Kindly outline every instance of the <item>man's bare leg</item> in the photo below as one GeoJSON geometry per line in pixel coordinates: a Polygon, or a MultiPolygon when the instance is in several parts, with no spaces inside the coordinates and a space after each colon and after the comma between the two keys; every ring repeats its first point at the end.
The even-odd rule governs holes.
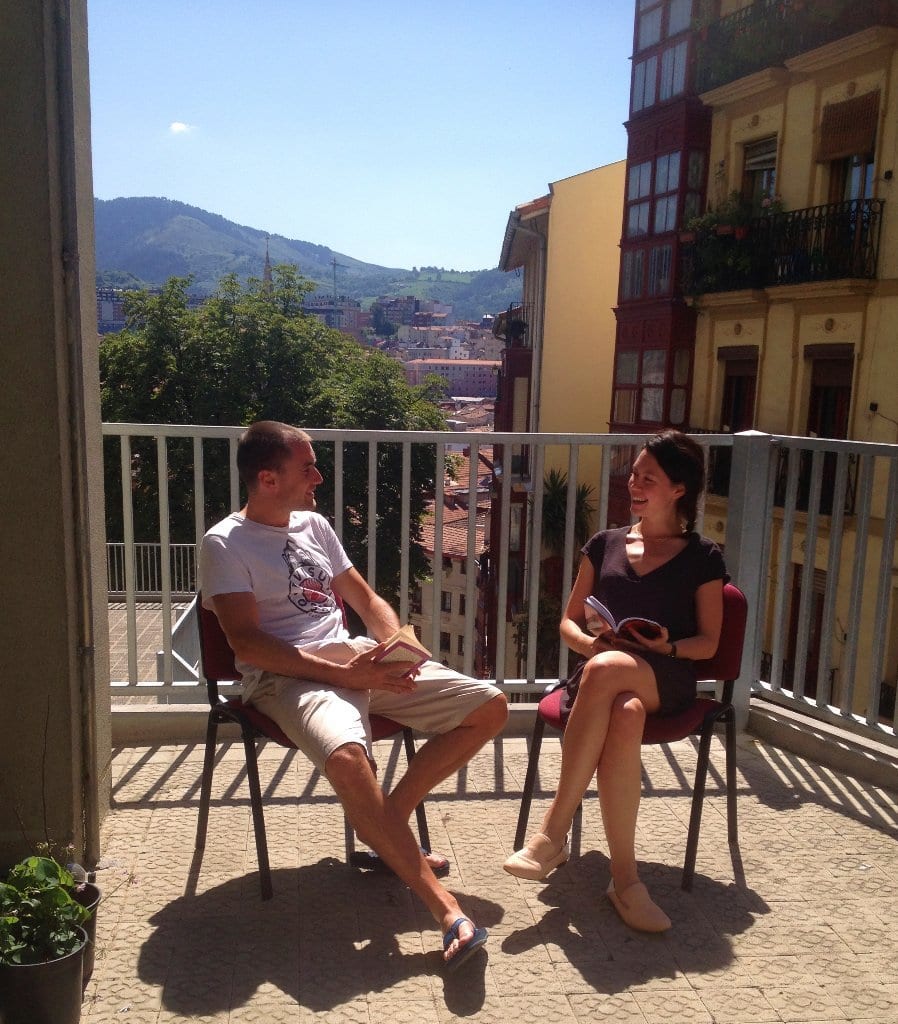
{"type": "Polygon", "coordinates": [[[507,701],[504,695],[497,695],[470,713],[456,728],[447,733],[432,737],[418,749],[406,772],[386,799],[398,817],[407,822],[416,806],[441,782],[460,769],[490,740],[501,731],[508,717],[507,701]]]}
{"type": "MultiPolygon", "coordinates": [[[[378,783],[364,748],[357,743],[348,743],[336,750],[327,760],[325,770],[350,822],[362,841],[369,845],[422,900],[437,922],[442,933],[446,933],[458,918],[465,917],[455,897],[439,883],[423,856],[405,816],[386,798],[378,783]]],[[[459,928],[459,938],[450,945],[444,954],[444,959],[451,960],[470,940],[474,933],[473,925],[466,920],[459,928]]]]}

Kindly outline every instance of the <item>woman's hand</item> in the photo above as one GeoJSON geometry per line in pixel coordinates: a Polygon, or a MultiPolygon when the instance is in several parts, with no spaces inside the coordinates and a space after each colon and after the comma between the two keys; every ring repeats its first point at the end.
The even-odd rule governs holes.
{"type": "Polygon", "coordinates": [[[619,638],[616,645],[626,649],[637,651],[646,650],[659,654],[670,655],[671,645],[667,628],[662,626],[660,632],[654,633],[650,636],[640,632],[634,627],[628,629],[628,639],[619,638]]]}

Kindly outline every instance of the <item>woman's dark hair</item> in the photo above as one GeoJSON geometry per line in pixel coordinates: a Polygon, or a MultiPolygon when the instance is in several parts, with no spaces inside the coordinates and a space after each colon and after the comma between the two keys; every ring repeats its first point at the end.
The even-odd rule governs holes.
{"type": "Polygon", "coordinates": [[[694,531],[697,517],[698,503],[705,486],[705,461],[702,447],[691,438],[678,430],[668,429],[657,434],[646,443],[644,449],[652,455],[673,484],[683,484],[686,492],[678,499],[677,510],[684,520],[686,533],[694,531]]]}

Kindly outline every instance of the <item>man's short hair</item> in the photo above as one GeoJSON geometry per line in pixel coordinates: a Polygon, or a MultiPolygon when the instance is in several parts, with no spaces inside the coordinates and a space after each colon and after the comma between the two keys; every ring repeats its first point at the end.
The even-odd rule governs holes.
{"type": "Polygon", "coordinates": [[[289,456],[291,446],[297,442],[311,442],[311,437],[302,429],[277,421],[258,421],[250,426],[238,439],[236,458],[238,474],[249,491],[256,487],[259,473],[264,470],[278,471],[289,456]]]}

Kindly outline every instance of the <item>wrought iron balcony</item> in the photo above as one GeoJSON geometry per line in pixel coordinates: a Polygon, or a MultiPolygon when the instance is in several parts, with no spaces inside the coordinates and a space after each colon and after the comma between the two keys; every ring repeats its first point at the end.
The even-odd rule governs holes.
{"type": "Polygon", "coordinates": [[[754,3],[708,25],[698,29],[695,72],[696,92],[705,92],[766,68],[780,66],[788,59],[874,26],[898,26],[898,2],[891,0],[780,0],[776,3],[754,3]]]}
{"type": "Polygon", "coordinates": [[[683,237],[682,286],[685,293],[695,295],[725,291],[851,278],[876,279],[884,200],[866,199],[837,203],[753,218],[744,226],[721,225],[696,233],[693,241],[683,237]]]}

